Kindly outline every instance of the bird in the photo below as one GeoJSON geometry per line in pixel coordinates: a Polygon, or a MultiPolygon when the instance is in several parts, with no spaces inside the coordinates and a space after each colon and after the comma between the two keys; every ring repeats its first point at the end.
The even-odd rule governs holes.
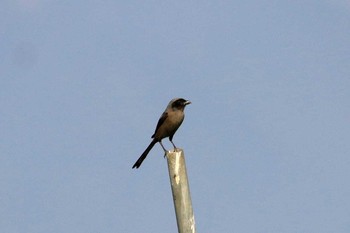
{"type": "Polygon", "coordinates": [[[135,163],[132,168],[139,168],[144,160],[147,156],[150,151],[157,142],[159,142],[163,149],[166,154],[166,150],[161,141],[165,138],[169,137],[169,140],[172,144],[175,150],[177,149],[175,145],[172,140],[175,133],[182,123],[184,119],[184,110],[187,104],[191,104],[191,101],[180,98],[175,98],[170,101],[165,110],[161,116],[158,122],[154,133],[151,138],[154,138],[149,145],[139,158],[135,163]]]}

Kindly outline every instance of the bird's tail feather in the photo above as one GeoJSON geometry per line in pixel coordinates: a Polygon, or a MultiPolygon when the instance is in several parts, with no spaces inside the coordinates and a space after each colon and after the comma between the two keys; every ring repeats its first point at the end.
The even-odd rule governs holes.
{"type": "Polygon", "coordinates": [[[154,139],[149,145],[139,158],[135,163],[132,168],[139,168],[141,165],[143,161],[147,156],[150,151],[157,142],[158,141],[154,139]]]}

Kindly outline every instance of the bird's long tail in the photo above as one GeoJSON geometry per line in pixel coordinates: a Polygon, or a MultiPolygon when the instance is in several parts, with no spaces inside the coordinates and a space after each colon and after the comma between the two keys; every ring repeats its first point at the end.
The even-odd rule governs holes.
{"type": "Polygon", "coordinates": [[[146,149],[135,163],[132,168],[139,168],[141,165],[143,161],[147,156],[150,151],[157,142],[156,138],[155,140],[154,138],[153,140],[146,149]]]}

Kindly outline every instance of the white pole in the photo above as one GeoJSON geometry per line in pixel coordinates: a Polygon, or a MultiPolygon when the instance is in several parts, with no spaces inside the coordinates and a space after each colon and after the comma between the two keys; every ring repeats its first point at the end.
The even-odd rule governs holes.
{"type": "Polygon", "coordinates": [[[189,185],[188,181],[186,168],[184,154],[183,150],[178,148],[176,151],[169,151],[166,153],[168,165],[169,175],[170,180],[171,184],[173,198],[176,215],[178,230],[179,233],[196,233],[194,215],[192,207],[189,185]]]}

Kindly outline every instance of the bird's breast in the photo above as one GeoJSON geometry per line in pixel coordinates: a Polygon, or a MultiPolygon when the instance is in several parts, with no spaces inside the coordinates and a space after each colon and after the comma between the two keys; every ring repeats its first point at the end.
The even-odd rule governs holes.
{"type": "Polygon", "coordinates": [[[155,138],[160,139],[174,135],[177,130],[180,126],[184,119],[184,115],[181,111],[181,113],[171,112],[172,113],[168,113],[168,116],[164,122],[159,128],[155,134],[155,138]]]}

